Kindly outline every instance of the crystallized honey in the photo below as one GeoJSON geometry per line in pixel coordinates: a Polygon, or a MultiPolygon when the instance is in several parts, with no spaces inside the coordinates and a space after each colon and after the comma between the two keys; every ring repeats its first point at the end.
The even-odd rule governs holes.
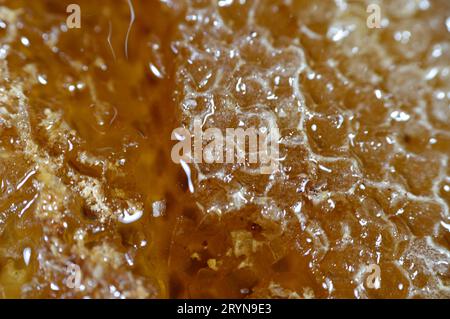
{"type": "Polygon", "coordinates": [[[8,0],[0,2],[0,298],[263,298],[450,298],[450,103],[450,3],[445,0],[336,1],[270,0],[133,0],[77,1],[80,11],[79,29],[68,24],[70,0],[8,0]],[[195,163],[182,167],[171,160],[171,133],[176,127],[192,128],[199,117],[204,127],[221,129],[262,125],[279,131],[279,168],[271,174],[258,174],[249,163],[195,163]],[[374,2],[381,10],[379,28],[369,25],[367,7],[374,2]]]}

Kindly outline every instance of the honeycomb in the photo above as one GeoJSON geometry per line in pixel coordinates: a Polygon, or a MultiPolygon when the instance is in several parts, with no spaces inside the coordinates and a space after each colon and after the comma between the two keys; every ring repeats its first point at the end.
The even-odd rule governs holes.
{"type": "Polygon", "coordinates": [[[4,0],[0,4],[0,297],[7,298],[450,298],[450,55],[450,3],[445,0],[334,1],[280,0],[131,0],[77,1],[81,10],[81,28],[68,28],[66,7],[73,1],[39,0],[4,0]],[[182,126],[191,130],[199,117],[205,128],[230,128],[258,123],[279,131],[277,171],[261,175],[250,163],[177,165],[170,158],[172,129],[182,126]],[[377,4],[381,9],[381,28],[368,28],[368,5],[377,4]],[[375,288],[368,280],[374,264],[381,271],[375,288]]]}

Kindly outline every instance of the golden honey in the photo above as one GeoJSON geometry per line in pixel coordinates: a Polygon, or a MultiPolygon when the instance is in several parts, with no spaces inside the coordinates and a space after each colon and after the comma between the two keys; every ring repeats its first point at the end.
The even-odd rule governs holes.
{"type": "Polygon", "coordinates": [[[380,28],[371,28],[367,22],[369,1],[179,0],[76,1],[80,9],[80,28],[69,28],[67,6],[74,1],[38,0],[0,0],[0,298],[450,298],[450,166],[450,4],[446,0],[377,1],[381,11],[380,28]],[[248,163],[189,164],[189,171],[171,160],[171,132],[178,127],[193,128],[195,118],[202,118],[204,128],[232,128],[257,124],[279,129],[279,169],[272,174],[257,174],[248,163]],[[372,269],[379,270],[376,286],[371,285],[372,269]]]}

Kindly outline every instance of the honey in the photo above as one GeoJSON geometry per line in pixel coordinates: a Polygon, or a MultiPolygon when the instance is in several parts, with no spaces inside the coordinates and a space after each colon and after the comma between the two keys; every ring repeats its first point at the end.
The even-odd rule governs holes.
{"type": "Polygon", "coordinates": [[[446,1],[377,1],[381,9],[381,28],[367,26],[369,1],[243,0],[236,1],[182,0],[76,1],[80,9],[80,28],[67,27],[68,7],[73,1],[39,0],[0,0],[0,298],[450,298],[450,166],[450,4],[446,1]],[[279,130],[279,168],[271,174],[259,174],[248,162],[176,164],[171,159],[173,129],[183,127],[193,131],[195,119],[201,119],[205,130],[212,128],[223,130],[256,124],[279,130]]]}

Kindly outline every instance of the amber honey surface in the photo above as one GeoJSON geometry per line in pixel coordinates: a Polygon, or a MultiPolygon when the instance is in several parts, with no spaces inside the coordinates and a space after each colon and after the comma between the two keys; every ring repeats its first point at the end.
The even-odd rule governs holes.
{"type": "Polygon", "coordinates": [[[366,26],[368,1],[335,1],[191,0],[77,1],[81,9],[81,29],[68,29],[66,7],[75,1],[0,1],[0,298],[427,298],[450,298],[450,34],[450,3],[444,0],[374,1],[381,7],[381,29],[366,26]],[[259,174],[245,164],[190,164],[191,175],[170,159],[172,129],[181,126],[191,128],[195,117],[201,118],[205,127],[229,128],[258,122],[279,130],[280,168],[271,175],[259,174]],[[378,286],[372,288],[367,281],[371,264],[380,267],[378,286]]]}

